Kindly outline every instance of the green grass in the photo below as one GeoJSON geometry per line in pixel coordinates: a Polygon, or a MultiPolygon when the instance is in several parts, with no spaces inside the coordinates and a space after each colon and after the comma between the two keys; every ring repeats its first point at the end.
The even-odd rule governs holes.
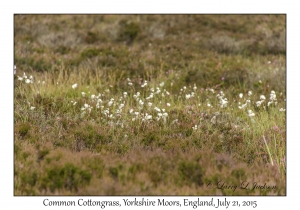
{"type": "Polygon", "coordinates": [[[15,15],[15,64],[17,68],[14,83],[14,171],[15,195],[241,195],[286,195],[286,112],[279,109],[286,109],[286,94],[285,15],[15,15]],[[277,185],[275,189],[235,190],[216,188],[218,182],[225,182],[229,185],[238,185],[243,182],[277,185]],[[213,183],[214,187],[208,188],[207,183],[213,183]],[[261,95],[265,95],[265,100],[260,99],[261,95]],[[261,105],[257,107],[257,101],[261,101],[261,105]]]}

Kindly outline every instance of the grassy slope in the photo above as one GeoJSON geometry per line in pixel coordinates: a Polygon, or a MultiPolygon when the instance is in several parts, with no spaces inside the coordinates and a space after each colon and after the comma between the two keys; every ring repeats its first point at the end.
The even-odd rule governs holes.
{"type": "Polygon", "coordinates": [[[15,80],[15,195],[43,194],[76,195],[174,195],[249,195],[285,195],[285,163],[286,139],[285,112],[280,112],[279,108],[285,108],[286,87],[285,82],[285,16],[280,15],[94,15],[15,15],[15,62],[17,69],[15,80]],[[233,186],[244,181],[278,186],[275,190],[248,190],[209,189],[205,186],[210,182],[216,184],[219,180],[233,186]],[[23,76],[23,72],[34,77],[33,83],[27,84],[17,78],[23,76]],[[219,107],[221,90],[229,101],[226,108],[219,107]],[[276,92],[277,102],[267,106],[272,89],[276,92]],[[158,114],[154,107],[164,109],[168,116],[157,120],[158,114]],[[260,100],[260,95],[265,95],[266,99],[259,108],[255,102],[260,100]],[[251,100],[245,109],[238,109],[247,100],[251,100]],[[91,105],[93,110],[82,110],[86,104],[91,105]],[[252,119],[246,113],[251,110],[256,114],[252,119]],[[153,116],[150,120],[143,120],[146,114],[153,116]],[[97,109],[98,98],[102,101],[97,109]],[[141,87],[146,79],[147,86],[141,87]],[[152,91],[154,96],[147,100],[152,91]],[[112,106],[107,105],[114,98],[112,106]],[[133,112],[139,112],[138,118],[133,112]],[[76,83],[78,88],[71,88],[76,83]],[[126,98],[122,92],[128,93],[126,98]],[[238,97],[243,92],[243,98],[238,97]],[[109,114],[104,113],[108,108],[109,114]],[[130,87],[128,77],[132,83],[130,87]],[[253,94],[249,96],[249,89],[253,94]]]}

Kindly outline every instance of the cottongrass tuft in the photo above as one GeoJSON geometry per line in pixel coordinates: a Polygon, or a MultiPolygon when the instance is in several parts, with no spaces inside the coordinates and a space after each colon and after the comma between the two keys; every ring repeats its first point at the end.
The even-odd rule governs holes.
{"type": "Polygon", "coordinates": [[[75,89],[78,87],[77,83],[76,83],[72,85],[72,88],[75,89]]]}
{"type": "Polygon", "coordinates": [[[255,114],[252,110],[248,110],[248,115],[250,118],[255,116],[255,114]]]}

